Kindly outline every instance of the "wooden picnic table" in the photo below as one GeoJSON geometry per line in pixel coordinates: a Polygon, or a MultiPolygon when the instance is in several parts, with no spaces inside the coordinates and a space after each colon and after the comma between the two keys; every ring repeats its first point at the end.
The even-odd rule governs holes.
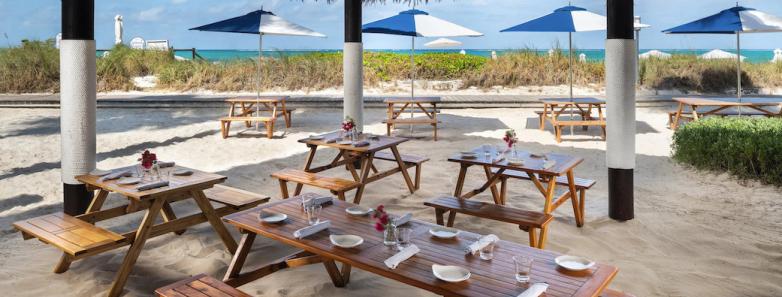
{"type": "Polygon", "coordinates": [[[715,115],[720,116],[739,115],[738,111],[728,111],[727,109],[746,107],[749,111],[740,114],[747,115],[760,115],[769,117],[776,116],[782,116],[782,108],[775,111],[768,108],[771,107],[782,107],[782,98],[742,98],[740,102],[737,98],[718,98],[696,97],[676,97],[672,99],[678,103],[677,111],[669,113],[669,124],[671,129],[676,130],[679,125],[681,120],[686,119],[696,121],[703,117],[715,115]]]}
{"type": "Polygon", "coordinates": [[[267,130],[267,137],[271,138],[273,133],[276,120],[279,117],[283,117],[287,128],[291,128],[291,111],[293,110],[286,107],[286,100],[290,97],[286,96],[264,96],[256,98],[234,98],[224,100],[229,106],[228,116],[221,118],[221,130],[223,137],[227,139],[231,123],[235,121],[240,122],[244,122],[247,128],[251,127],[253,122],[257,125],[263,123],[267,130]]]}
{"type": "MultiPolygon", "coordinates": [[[[340,144],[339,142],[327,143],[328,138],[339,138],[340,132],[333,132],[322,135],[323,139],[318,140],[307,138],[298,140],[310,149],[303,167],[304,172],[316,173],[343,166],[350,172],[354,180],[360,183],[357,189],[354,203],[359,203],[366,185],[396,173],[400,171],[411,194],[416,191],[416,187],[408,172],[413,165],[404,160],[398,149],[399,144],[409,141],[405,138],[377,135],[361,134],[360,139],[368,141],[369,145],[361,147],[357,147],[350,144],[340,144]],[[313,168],[313,160],[319,147],[331,148],[339,150],[336,156],[330,163],[313,168]],[[394,162],[396,166],[383,172],[378,171],[374,164],[375,159],[380,159],[394,162]],[[355,165],[357,161],[361,168],[360,174],[357,170],[355,165]],[[383,151],[390,150],[390,154],[383,151]]],[[[303,184],[297,184],[294,195],[300,195],[303,184]]]]}
{"type": "MultiPolygon", "coordinates": [[[[167,186],[144,191],[135,190],[137,185],[118,185],[117,180],[105,181],[100,181],[99,177],[94,175],[82,175],[75,177],[78,181],[87,184],[90,189],[98,191],[85,213],[75,217],[91,224],[96,222],[118,217],[139,211],[146,210],[145,215],[136,230],[123,234],[123,239],[91,251],[79,258],[109,251],[126,245],[130,245],[122,264],[118,271],[108,296],[121,296],[125,284],[146,241],[150,238],[173,232],[180,232],[189,227],[208,221],[219,236],[228,250],[232,253],[236,251],[237,244],[220,219],[221,216],[235,212],[228,206],[214,209],[204,194],[205,190],[225,181],[227,177],[192,169],[193,174],[189,176],[171,176],[167,186]],[[192,198],[198,206],[201,212],[178,219],[170,204],[174,202],[192,198]],[[128,199],[129,204],[107,209],[101,209],[110,192],[121,194],[128,199]],[[158,216],[162,216],[162,223],[156,223],[158,216]]],[[[63,254],[56,270],[67,270],[73,259],[67,254],[63,254]]],[[[173,170],[188,169],[177,165],[173,170]]],[[[132,166],[116,170],[134,169],[132,166]]]]}
{"type": "Polygon", "coordinates": [[[545,130],[545,122],[549,122],[554,128],[557,142],[561,142],[562,130],[562,126],[583,126],[584,130],[588,129],[588,126],[597,126],[601,128],[602,138],[605,139],[606,135],[605,129],[606,123],[603,111],[603,107],[606,103],[605,101],[597,98],[584,97],[582,98],[544,98],[539,100],[545,105],[543,111],[539,116],[539,124],[540,130],[545,130]],[[562,116],[570,116],[570,109],[574,109],[574,115],[579,116],[581,120],[575,120],[571,118],[563,121],[562,116]],[[597,109],[599,117],[595,118],[592,115],[592,109],[597,109]]]}
{"type": "Polygon", "coordinates": [[[399,264],[396,269],[388,269],[382,262],[396,253],[397,249],[383,245],[382,234],[374,229],[374,221],[368,216],[350,216],[344,209],[355,205],[334,199],[334,204],[323,208],[320,215],[321,220],[331,221],[329,229],[302,239],[294,239],[293,232],[308,225],[300,200],[294,198],[267,204],[225,217],[226,222],[238,228],[243,234],[240,245],[230,265],[223,281],[235,287],[254,281],[281,269],[313,264],[322,263],[335,286],[342,287],[348,285],[352,267],[360,269],[444,296],[503,296],[516,297],[528,287],[515,281],[515,270],[512,256],[522,255],[534,258],[530,283],[546,282],[550,285],[544,296],[598,296],[608,285],[619,271],[616,267],[598,263],[595,267],[580,273],[569,272],[558,268],[553,259],[561,254],[533,248],[507,241],[499,241],[494,250],[494,259],[490,261],[481,260],[476,256],[465,256],[465,248],[479,238],[478,234],[462,231],[456,239],[435,239],[427,232],[435,225],[413,219],[403,227],[413,228],[412,243],[419,247],[420,252],[399,264]],[[251,271],[242,271],[257,234],[303,250],[251,271]],[[457,265],[468,269],[473,276],[464,282],[450,283],[439,280],[431,273],[432,264],[457,265]],[[355,248],[345,249],[331,245],[329,234],[354,234],[364,238],[364,243],[355,248]],[[259,221],[260,210],[287,214],[288,219],[280,224],[266,224],[259,221]],[[335,263],[342,262],[341,270],[335,263]]]}
{"type": "MultiPolygon", "coordinates": [[[[481,147],[473,150],[476,154],[476,158],[464,158],[461,154],[450,157],[448,161],[460,164],[460,170],[454,192],[455,197],[463,199],[469,199],[490,189],[495,204],[504,205],[507,198],[506,182],[502,182],[502,188],[498,191],[496,184],[503,180],[505,171],[518,171],[525,172],[531,181],[543,196],[545,200],[543,209],[543,213],[550,214],[559,206],[569,199],[572,203],[575,219],[578,226],[583,225],[584,215],[576,195],[576,185],[574,173],[574,168],[583,162],[583,158],[561,154],[547,153],[544,158],[532,157],[530,153],[525,151],[519,151],[518,153],[523,165],[510,165],[507,157],[497,162],[497,148],[491,147],[491,156],[487,157],[481,147]],[[468,192],[463,193],[467,170],[474,165],[482,167],[486,177],[486,182],[480,187],[468,192]],[[555,196],[559,176],[567,176],[567,190],[558,197],[555,196]],[[557,162],[549,168],[542,167],[546,160],[557,162]]],[[[452,211],[449,216],[456,215],[452,211]]],[[[449,217],[449,221],[454,220],[449,217]]]]}
{"type": "Polygon", "coordinates": [[[437,141],[437,127],[440,122],[437,118],[438,113],[437,104],[441,102],[440,97],[393,97],[384,99],[384,102],[387,106],[387,119],[383,121],[387,127],[387,135],[391,136],[391,130],[395,128],[398,124],[410,125],[412,130],[412,125],[431,125],[434,130],[434,141],[437,141]],[[408,118],[400,118],[406,112],[411,116],[408,118]],[[415,117],[415,114],[423,114],[423,117],[415,117]]]}

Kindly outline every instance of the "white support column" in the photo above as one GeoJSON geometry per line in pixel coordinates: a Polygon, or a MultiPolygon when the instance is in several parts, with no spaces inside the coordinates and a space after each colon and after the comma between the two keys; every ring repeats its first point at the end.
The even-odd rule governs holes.
{"type": "Polygon", "coordinates": [[[344,78],[344,105],[343,110],[344,116],[349,116],[354,119],[359,131],[363,131],[363,44],[360,42],[346,42],[344,45],[343,68],[344,78]]]}

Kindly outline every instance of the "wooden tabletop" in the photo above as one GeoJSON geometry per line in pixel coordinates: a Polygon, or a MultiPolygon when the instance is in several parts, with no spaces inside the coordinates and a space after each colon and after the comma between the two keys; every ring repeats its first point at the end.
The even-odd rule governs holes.
{"type": "Polygon", "coordinates": [[[380,135],[362,134],[359,139],[369,141],[369,146],[358,147],[348,144],[339,144],[339,141],[332,143],[326,143],[327,139],[339,137],[339,131],[319,135],[325,137],[321,140],[315,140],[308,138],[298,140],[298,142],[310,145],[323,146],[335,148],[337,149],[358,152],[374,152],[386,149],[393,146],[396,146],[410,140],[406,138],[380,135]]]}
{"type": "Polygon", "coordinates": [[[225,221],[240,228],[343,263],[441,295],[450,296],[517,296],[526,289],[526,285],[518,284],[515,279],[515,271],[512,256],[520,255],[529,256],[534,259],[531,276],[531,282],[547,282],[550,286],[544,296],[597,296],[610,282],[619,270],[615,267],[599,263],[587,272],[573,273],[558,268],[553,259],[561,254],[540,250],[507,241],[500,241],[494,249],[494,260],[484,261],[475,256],[467,256],[463,250],[478,238],[477,234],[462,231],[456,239],[443,240],[434,238],[427,232],[434,224],[413,220],[402,227],[413,228],[412,242],[422,250],[411,258],[404,261],[394,270],[387,268],[383,262],[397,251],[382,244],[382,234],[374,229],[374,221],[368,216],[359,217],[348,215],[344,210],[354,204],[335,200],[333,205],[324,207],[321,213],[321,220],[328,220],[332,223],[329,229],[300,240],[294,238],[292,232],[308,225],[298,199],[287,199],[224,217],[225,221]],[[456,265],[469,269],[472,275],[469,280],[457,283],[449,283],[436,279],[431,271],[432,264],[456,265]],[[357,248],[343,249],[330,244],[329,234],[351,234],[363,236],[365,242],[357,248]],[[257,218],[261,210],[288,214],[288,219],[282,224],[264,224],[257,218]]]}
{"type": "Polygon", "coordinates": [[[542,98],[539,100],[545,104],[557,105],[562,104],[599,104],[601,105],[606,104],[605,100],[589,97],[580,97],[578,98],[542,98]]]}
{"type": "MultiPolygon", "coordinates": [[[[224,182],[227,177],[180,166],[175,166],[172,170],[182,170],[184,169],[193,171],[193,174],[189,176],[171,176],[169,182],[168,186],[153,189],[144,191],[139,191],[135,188],[143,183],[132,185],[120,185],[116,183],[119,180],[99,181],[100,176],[90,175],[82,175],[76,176],[77,180],[90,186],[111,192],[115,192],[136,200],[142,200],[166,196],[175,193],[192,190],[201,190],[209,188],[216,184],[224,182]]],[[[118,168],[111,171],[115,171],[130,169],[135,174],[135,166],[129,166],[128,167],[118,168]]]]}
{"type": "Polygon", "coordinates": [[[703,97],[675,97],[673,100],[684,104],[698,106],[769,106],[782,105],[782,98],[760,98],[754,97],[742,98],[740,103],[737,98],[725,98],[703,97]]]}
{"type": "Polygon", "coordinates": [[[384,103],[437,103],[441,102],[441,98],[439,97],[413,97],[415,98],[407,97],[390,97],[384,99],[384,103]]]}
{"type": "MultiPolygon", "coordinates": [[[[555,165],[549,168],[543,168],[543,165],[546,160],[544,158],[532,157],[530,152],[522,150],[518,151],[519,156],[523,162],[523,165],[512,165],[508,163],[508,158],[512,152],[507,152],[506,156],[502,161],[496,162],[492,162],[491,158],[487,158],[482,148],[480,147],[470,151],[477,153],[475,158],[465,158],[459,153],[449,158],[448,161],[468,164],[473,165],[490,166],[496,168],[502,168],[508,170],[519,170],[547,176],[559,176],[564,175],[582,162],[583,158],[561,154],[545,153],[546,159],[556,161],[555,165]]],[[[495,146],[490,149],[493,157],[497,155],[495,146]]]]}
{"type": "Polygon", "coordinates": [[[225,102],[232,103],[259,103],[257,102],[266,103],[272,103],[281,102],[290,98],[287,96],[262,96],[257,98],[256,97],[236,98],[226,99],[225,102]]]}

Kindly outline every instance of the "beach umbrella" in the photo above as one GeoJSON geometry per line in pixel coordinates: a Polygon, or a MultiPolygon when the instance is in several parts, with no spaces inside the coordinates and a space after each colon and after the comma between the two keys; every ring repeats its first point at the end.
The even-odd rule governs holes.
{"type": "Polygon", "coordinates": [[[654,57],[655,58],[664,59],[668,59],[672,57],[672,55],[658,50],[651,50],[639,55],[640,60],[641,59],[646,59],[654,57]]]}
{"type": "Polygon", "coordinates": [[[434,17],[423,11],[415,9],[403,11],[397,15],[362,25],[362,32],[367,33],[375,33],[406,36],[410,36],[412,44],[410,57],[411,63],[411,97],[414,97],[415,67],[414,57],[415,49],[415,37],[475,37],[482,36],[483,34],[456,24],[434,17]]]}
{"type": "Polygon", "coordinates": [[[700,19],[672,28],[663,31],[664,33],[673,34],[735,34],[737,54],[732,57],[736,59],[737,65],[737,97],[740,103],[742,95],[741,86],[741,57],[740,34],[747,33],[782,32],[782,18],[749,8],[736,5],[738,6],[723,10],[713,15],[700,19]]]}
{"type": "MultiPolygon", "coordinates": [[[[710,51],[699,56],[698,57],[698,58],[703,59],[735,59],[739,56],[738,55],[719,49],[715,49],[710,51]]],[[[741,61],[745,60],[747,58],[744,56],[740,56],[741,61]]]]}
{"type": "Polygon", "coordinates": [[[462,44],[461,42],[454,40],[446,38],[439,38],[439,39],[426,43],[425,46],[429,48],[448,48],[452,47],[461,46],[462,44]]]}
{"type": "MultiPolygon", "coordinates": [[[[569,90],[570,99],[573,100],[573,56],[572,33],[576,32],[599,31],[606,30],[607,20],[604,16],[590,12],[583,8],[574,6],[566,6],[557,9],[552,13],[500,31],[501,32],[567,32],[569,44],[569,90]]],[[[571,120],[573,116],[573,108],[571,105],[570,114],[571,120]]],[[[573,126],[571,126],[571,134],[573,134],[573,126]]]]}
{"type": "Polygon", "coordinates": [[[778,48],[773,51],[774,55],[772,59],[772,62],[776,63],[777,62],[782,62],[782,49],[781,49],[778,48]]]}
{"type": "Polygon", "coordinates": [[[263,35],[288,36],[302,36],[325,37],[325,35],[302,26],[288,21],[278,16],[271,12],[262,9],[248,13],[244,15],[189,29],[190,30],[220,32],[255,34],[259,35],[258,71],[257,84],[257,97],[260,97],[261,66],[263,39],[263,35]]]}

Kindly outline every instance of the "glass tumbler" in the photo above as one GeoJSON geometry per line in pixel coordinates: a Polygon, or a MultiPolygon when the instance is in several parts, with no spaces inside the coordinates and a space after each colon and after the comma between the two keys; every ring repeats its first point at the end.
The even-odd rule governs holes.
{"type": "Polygon", "coordinates": [[[533,258],[526,256],[514,256],[512,258],[515,264],[515,269],[516,273],[515,277],[518,282],[523,283],[528,283],[530,280],[531,267],[533,263],[533,258]]]}
{"type": "Polygon", "coordinates": [[[320,222],[319,218],[319,214],[323,206],[319,205],[307,204],[304,209],[306,214],[309,225],[314,225],[319,223],[320,222]]]}

